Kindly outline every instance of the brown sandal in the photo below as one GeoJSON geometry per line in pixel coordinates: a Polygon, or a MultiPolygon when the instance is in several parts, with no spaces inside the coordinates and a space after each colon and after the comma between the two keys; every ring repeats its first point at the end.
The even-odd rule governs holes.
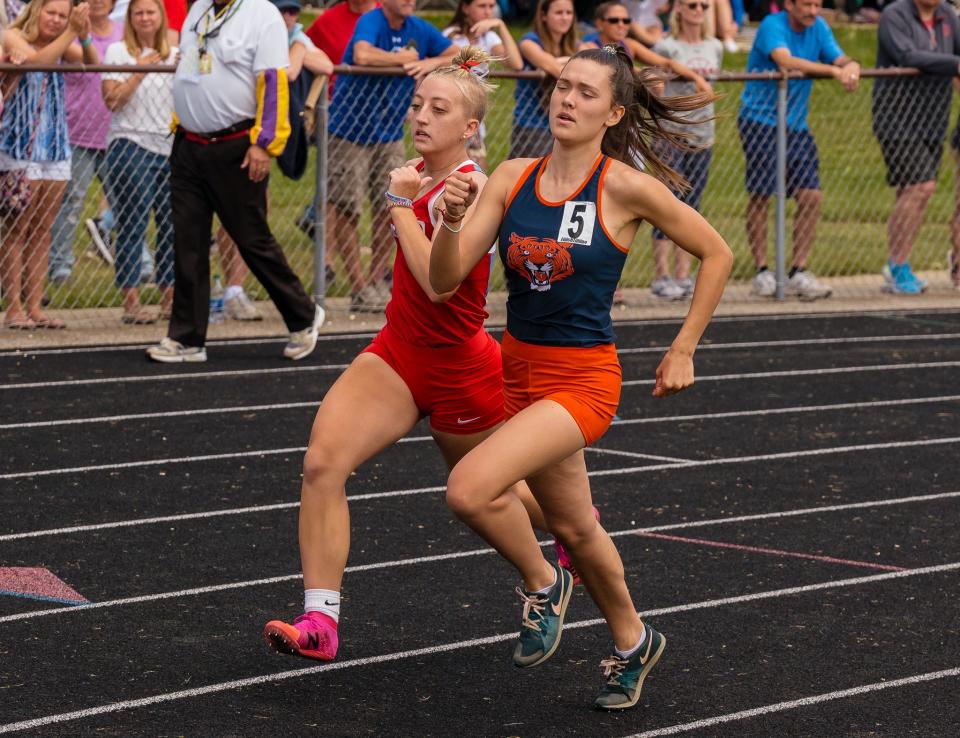
{"type": "Polygon", "coordinates": [[[128,325],[149,325],[155,323],[157,320],[156,316],[141,309],[137,309],[136,311],[122,314],[121,323],[128,325]]]}

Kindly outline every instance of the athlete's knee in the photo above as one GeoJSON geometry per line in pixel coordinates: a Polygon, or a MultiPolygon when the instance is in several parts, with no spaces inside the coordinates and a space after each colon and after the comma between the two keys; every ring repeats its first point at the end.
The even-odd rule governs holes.
{"type": "Polygon", "coordinates": [[[563,542],[564,546],[570,549],[576,549],[588,542],[602,531],[594,518],[590,516],[581,518],[567,518],[547,517],[547,523],[551,533],[563,542]]]}
{"type": "Polygon", "coordinates": [[[349,472],[340,464],[336,462],[335,454],[328,449],[318,445],[311,445],[305,453],[303,465],[303,494],[320,493],[324,490],[331,489],[342,490],[349,472]]]}
{"type": "Polygon", "coordinates": [[[453,513],[462,520],[471,520],[481,516],[488,510],[491,502],[491,496],[482,481],[475,475],[457,465],[451,472],[447,483],[446,503],[453,513]]]}

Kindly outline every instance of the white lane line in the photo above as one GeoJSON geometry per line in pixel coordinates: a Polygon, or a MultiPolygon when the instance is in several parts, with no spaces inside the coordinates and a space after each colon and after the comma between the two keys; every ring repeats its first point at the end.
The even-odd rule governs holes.
{"type": "Polygon", "coordinates": [[[614,449],[594,447],[586,447],[583,451],[593,453],[619,456],[677,463],[691,463],[690,460],[678,458],[618,450],[614,449]]]}
{"type": "Polygon", "coordinates": [[[853,445],[748,456],[690,461],[678,464],[663,464],[605,470],[596,470],[589,472],[589,476],[603,476],[642,473],[675,469],[723,465],[788,459],[899,448],[920,447],[960,443],[960,436],[911,441],[853,445]]]}
{"type": "MultiPolygon", "coordinates": [[[[689,421],[817,412],[857,409],[867,409],[920,404],[933,404],[960,401],[960,394],[939,396],[804,406],[797,406],[688,415],[663,416],[614,420],[611,426],[689,421]]],[[[197,415],[209,415],[319,407],[320,401],[299,402],[205,408],[189,410],[131,414],[4,424],[0,424],[0,430],[13,430],[135,420],[159,419],[197,415]]],[[[428,441],[433,440],[430,435],[400,438],[399,443],[428,441]]]]}
{"type": "Polygon", "coordinates": [[[319,407],[320,401],[307,401],[303,402],[280,403],[260,405],[236,406],[217,408],[206,408],[191,410],[173,411],[106,416],[100,416],[84,418],[4,424],[0,424],[0,431],[85,424],[120,422],[135,420],[171,418],[187,416],[252,412],[258,412],[313,407],[319,407]]]}
{"type": "MultiPolygon", "coordinates": [[[[52,349],[17,349],[0,352],[0,358],[12,358],[49,355],[67,355],[89,353],[99,353],[129,351],[143,351],[157,344],[130,344],[71,347],[52,349]]],[[[285,336],[241,339],[225,339],[206,342],[206,347],[253,345],[286,343],[289,339],[285,336]]],[[[359,333],[345,333],[323,334],[318,336],[318,342],[330,342],[342,340],[368,339],[375,336],[376,332],[363,332],[359,333]]]]}
{"type": "MultiPolygon", "coordinates": [[[[181,522],[202,519],[296,509],[301,504],[297,501],[263,505],[132,519],[127,520],[12,533],[0,535],[0,543],[9,541],[148,525],[181,522]]],[[[960,491],[924,495],[828,506],[696,521],[633,529],[610,535],[626,535],[643,532],[675,530],[701,526],[771,519],[801,515],[946,499],[960,496],[960,491]]],[[[430,487],[347,496],[348,502],[402,496],[411,496],[445,491],[445,486],[430,487]]]]}
{"type": "Polygon", "coordinates": [[[153,466],[249,457],[278,455],[290,453],[304,453],[307,447],[291,447],[289,448],[271,449],[204,455],[189,457],[172,458],[87,466],[11,473],[0,475],[0,480],[5,480],[107,470],[115,470],[153,466]]]}
{"type": "MultiPolygon", "coordinates": [[[[441,654],[508,641],[516,638],[516,631],[486,637],[447,643],[364,658],[327,663],[310,667],[271,673],[172,692],[157,694],[142,698],[111,703],[89,708],[0,725],[0,733],[30,729],[216,693],[282,681],[306,675],[347,669],[441,654]]],[[[640,617],[654,617],[787,597],[818,591],[841,588],[960,570],[960,562],[904,571],[822,582],[814,584],[691,603],[639,612],[640,617]]],[[[602,618],[564,624],[566,630],[591,627],[605,623],[602,618]]]]}
{"type": "MultiPolygon", "coordinates": [[[[761,341],[702,343],[697,347],[697,351],[712,350],[794,347],[853,344],[881,343],[903,341],[940,341],[960,339],[960,333],[938,333],[936,334],[920,334],[840,337],[834,338],[796,339],[761,341]]],[[[659,353],[667,350],[670,346],[645,347],[618,349],[617,353],[623,355],[651,353],[659,353]]]]}
{"type": "MultiPolygon", "coordinates": [[[[259,369],[200,372],[190,372],[154,375],[136,375],[85,379],[11,383],[0,385],[0,390],[35,389],[74,386],[175,380],[204,379],[223,377],[242,377],[299,372],[308,372],[345,369],[349,364],[332,364],[326,365],[287,367],[278,367],[259,369]]],[[[698,376],[697,381],[719,381],[836,374],[846,373],[944,368],[960,366],[960,361],[944,361],[940,362],[919,362],[816,369],[698,376]]],[[[653,384],[654,379],[625,381],[621,385],[628,386],[653,384]]]]}
{"type": "Polygon", "coordinates": [[[753,410],[733,411],[702,414],[623,419],[612,421],[613,426],[641,424],[675,422],[723,419],[741,417],[756,417],[770,415],[795,414],[830,411],[868,409],[888,407],[943,403],[960,401],[960,394],[939,396],[887,400],[830,404],[806,406],[795,406],[753,410]]]}
{"type": "Polygon", "coordinates": [[[799,708],[812,706],[840,699],[862,695],[888,689],[913,685],[941,679],[960,676],[960,668],[952,668],[903,678],[879,682],[768,705],[663,728],[651,730],[629,736],[626,738],[656,738],[673,735],[718,725],[799,708]]]}
{"type": "MultiPolygon", "coordinates": [[[[596,470],[589,472],[589,476],[607,476],[613,474],[630,474],[684,468],[755,462],[864,451],[950,444],[960,442],[960,436],[919,440],[855,445],[817,449],[799,450],[759,455],[687,461],[608,470],[596,470]]],[[[290,447],[277,449],[265,449],[252,451],[139,461],[110,464],[7,473],[0,475],[0,480],[7,480],[109,470],[115,470],[238,458],[306,452],[306,447],[290,447]]]]}
{"type": "MultiPolygon", "coordinates": [[[[711,319],[711,323],[766,322],[776,322],[844,318],[850,317],[873,318],[893,316],[907,318],[919,315],[958,315],[958,310],[947,308],[929,309],[886,311],[841,311],[829,313],[797,314],[745,315],[715,316],[711,319]]],[[[127,344],[121,345],[82,346],[53,349],[16,349],[0,352],[0,358],[29,356],[34,355],[50,355],[115,351],[145,350],[155,344],[127,344]]],[[[286,342],[286,337],[261,337],[259,338],[215,340],[207,342],[207,346],[254,345],[286,342]]],[[[677,325],[683,322],[683,318],[667,318],[642,320],[614,321],[614,327],[632,327],[654,325],[677,325]]],[[[373,337],[377,332],[360,332],[358,333],[341,333],[321,334],[318,340],[329,342],[373,337]]],[[[495,333],[503,329],[502,325],[489,324],[486,329],[495,333]]]]}
{"type": "MultiPolygon", "coordinates": [[[[882,371],[898,371],[960,367],[960,361],[944,361],[938,362],[904,363],[825,368],[798,370],[788,370],[748,373],[736,373],[716,375],[702,375],[696,377],[696,382],[721,381],[778,378],[785,377],[815,376],[837,374],[877,372],[882,371]]],[[[622,386],[654,385],[655,379],[622,381],[622,386]]]]}
{"type": "MultiPolygon", "coordinates": [[[[703,520],[634,528],[617,531],[607,531],[611,538],[625,537],[660,532],[783,518],[869,508],[890,506],[960,497],[960,491],[947,493],[826,506],[703,520]]],[[[85,604],[86,605],[23,612],[0,617],[0,623],[22,620],[87,609],[98,609],[184,597],[301,579],[301,574],[297,573],[261,579],[227,583],[85,604]]],[[[430,563],[471,556],[487,555],[496,553],[492,547],[395,561],[379,562],[346,568],[346,572],[363,571],[415,564],[430,563]]],[[[552,545],[552,540],[538,542],[543,548],[552,545]]]]}
{"type": "Polygon", "coordinates": [[[192,379],[204,379],[310,372],[334,370],[344,370],[349,364],[328,364],[241,370],[228,370],[201,372],[190,372],[150,375],[137,375],[83,379],[1,384],[0,390],[35,389],[61,387],[163,381],[184,381],[192,379]]]}

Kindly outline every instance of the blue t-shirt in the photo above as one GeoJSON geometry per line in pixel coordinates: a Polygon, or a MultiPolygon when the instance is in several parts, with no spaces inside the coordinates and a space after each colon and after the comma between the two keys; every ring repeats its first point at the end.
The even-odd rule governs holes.
{"type": "MultiPolygon", "coordinates": [[[[398,77],[340,74],[337,80],[331,105],[329,130],[332,135],[360,144],[366,145],[401,140],[403,136],[403,124],[415,87],[414,79],[408,76],[398,77]]],[[[342,60],[343,64],[354,64],[353,52],[356,41],[365,41],[383,51],[398,51],[414,43],[421,59],[440,56],[452,43],[429,23],[414,16],[406,18],[401,28],[395,30],[391,28],[382,10],[377,8],[362,15],[357,22],[353,35],[347,46],[342,60]]]]}
{"type": "MultiPolygon", "coordinates": [[[[822,18],[818,16],[813,25],[799,33],[790,28],[788,15],[786,11],[767,16],[760,24],[748,59],[748,72],[780,71],[770,55],[777,48],[786,48],[792,56],[814,62],[831,64],[843,54],[830,28],[822,18]]],[[[777,83],[756,80],[746,82],[741,100],[740,115],[745,118],[776,127],[777,118],[776,111],[777,83]]],[[[790,130],[800,131],[807,130],[808,103],[813,81],[808,79],[788,81],[787,125],[790,130]]]]}
{"type": "MultiPolygon", "coordinates": [[[[539,129],[549,129],[549,121],[547,109],[549,95],[546,91],[544,82],[538,79],[519,79],[516,83],[514,95],[515,103],[513,120],[516,127],[539,129]]],[[[521,37],[520,42],[531,40],[543,49],[542,41],[536,32],[528,32],[521,37]]],[[[538,69],[524,58],[523,71],[535,71],[538,69]]]]}

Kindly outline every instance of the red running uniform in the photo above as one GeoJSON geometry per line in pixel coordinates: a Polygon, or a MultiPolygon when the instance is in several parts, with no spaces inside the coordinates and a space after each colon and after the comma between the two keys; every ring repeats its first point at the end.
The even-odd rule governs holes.
{"type": "MultiPolygon", "coordinates": [[[[423,417],[430,415],[432,428],[442,432],[470,435],[490,428],[503,421],[503,391],[500,346],[482,327],[488,314],[484,308],[492,259],[484,258],[477,264],[452,297],[445,303],[433,303],[411,273],[398,241],[394,270],[393,294],[386,310],[387,324],[365,351],[378,355],[405,381],[423,417]]],[[[444,188],[442,181],[414,202],[413,212],[428,239],[432,239],[438,216],[434,207],[444,188]]],[[[459,172],[479,171],[479,167],[471,160],[458,167],[459,172]]],[[[422,171],[422,162],[416,167],[422,171]]]]}

